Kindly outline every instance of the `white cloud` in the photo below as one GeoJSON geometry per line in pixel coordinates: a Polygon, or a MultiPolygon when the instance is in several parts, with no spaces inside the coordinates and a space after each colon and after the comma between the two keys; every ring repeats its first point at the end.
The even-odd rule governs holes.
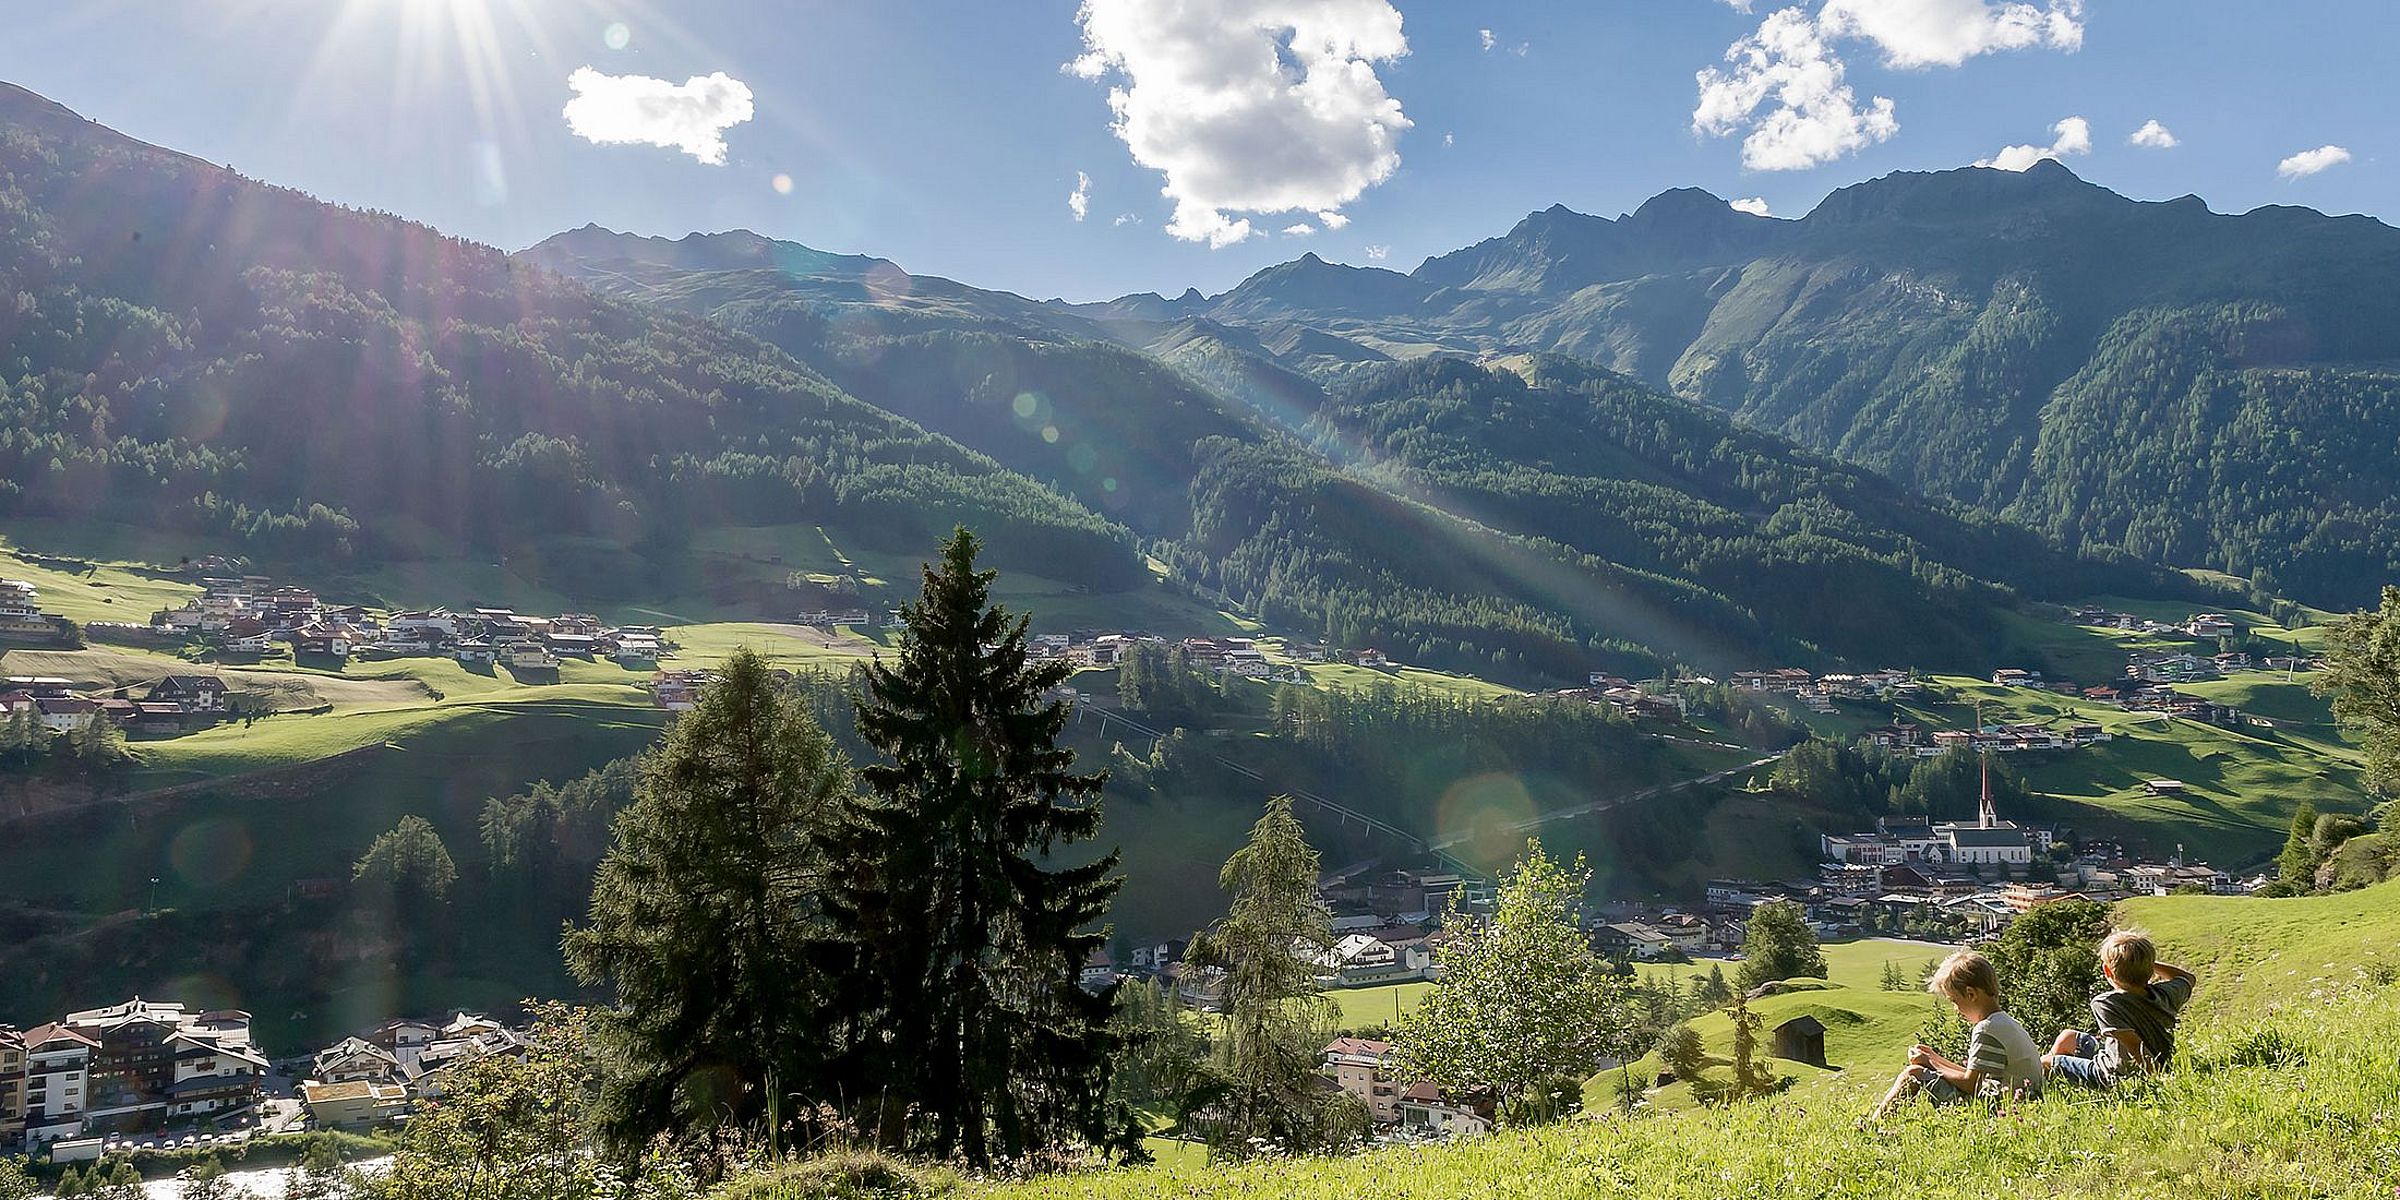
{"type": "Polygon", "coordinates": [[[1734,43],[1725,54],[1730,69],[1705,68],[1696,75],[1701,94],[1692,119],[1696,132],[1721,137],[1748,126],[1742,147],[1742,164],[1751,170],[1791,170],[1817,166],[1891,137],[1899,129],[1890,99],[1878,97],[1862,107],[1844,78],[1845,68],[1802,9],[1788,8],[1769,15],[1756,32],[1734,43]],[[1770,109],[1763,117],[1756,115],[1763,106],[1770,109]]]}
{"type": "Polygon", "coordinates": [[[1091,180],[1087,173],[1078,171],[1076,186],[1067,198],[1067,204],[1075,222],[1083,222],[1086,218],[1089,207],[1091,180]]]}
{"type": "Polygon", "coordinates": [[[1384,244],[1370,244],[1364,247],[1365,256],[1371,261],[1383,261],[1387,259],[1391,248],[1384,244]]]}
{"type": "Polygon", "coordinates": [[[2282,160],[2278,165],[2278,175],[2286,179],[2294,179],[2311,175],[2350,161],[2351,153],[2342,146],[2329,144],[2324,146],[2294,154],[2282,160]]]}
{"type": "Polygon", "coordinates": [[[1281,230],[1282,234],[1287,237],[1307,237],[1316,233],[1317,229],[1312,225],[1305,222],[1301,222],[1286,227],[1281,230]]]}
{"type": "Polygon", "coordinates": [[[573,72],[566,81],[575,94],[561,110],[572,132],[596,144],[640,144],[675,148],[708,165],[722,165],[726,159],[723,131],[754,117],[753,93],[747,85],[721,72],[690,78],[680,85],[640,75],[610,76],[586,65],[573,72]]]}
{"type": "Polygon", "coordinates": [[[2174,148],[2180,141],[2158,120],[2150,119],[2127,138],[2130,145],[2161,149],[2174,148]]]}
{"type": "Polygon", "coordinates": [[[1455,145],[1455,138],[1454,133],[1449,132],[1445,132],[1442,140],[1442,144],[1446,149],[1455,145]]]}
{"type": "Polygon", "coordinates": [[[1326,229],[1330,231],[1340,230],[1350,223],[1350,219],[1347,215],[1335,210],[1324,210],[1316,214],[1319,223],[1326,229]]]}
{"type": "MultiPolygon", "coordinates": [[[[1792,170],[1818,166],[1891,138],[1900,128],[1891,100],[1879,96],[1862,104],[1846,79],[1846,65],[1836,45],[1843,40],[1864,40],[1879,48],[1886,66],[1908,69],[1958,65],[1983,53],[2042,46],[2071,51],[2082,45],[2082,0],[2005,0],[1824,0],[1814,16],[1799,4],[1770,13],[1754,32],[1734,42],[1725,53],[1726,67],[1706,67],[1695,75],[1700,93],[1692,116],[1695,132],[1716,138],[1743,131],[1742,162],[1750,170],[1792,170]]],[[[1728,0],[1737,11],[1750,11],[1746,0],[1728,0]]]]}
{"type": "Polygon", "coordinates": [[[1762,217],[1771,216],[1768,202],[1762,197],[1752,197],[1732,200],[1728,202],[1730,207],[1736,211],[1762,217]]]}
{"type": "Polygon", "coordinates": [[[2045,159],[2058,159],[2068,155],[2089,153],[2091,146],[2089,123],[2085,118],[2072,116],[2057,122],[2052,128],[2056,136],[2050,146],[2012,145],[2005,147],[1991,158],[1979,160],[1973,165],[2021,173],[2045,159]]]}
{"type": "Polygon", "coordinates": [[[1133,213],[1123,213],[1114,218],[1112,225],[1120,227],[1130,224],[1140,224],[1140,218],[1133,213]]]}
{"type": "Polygon", "coordinates": [[[1066,68],[1085,79],[1111,78],[1112,127],[1136,163],[1164,174],[1163,194],[1176,203],[1168,233],[1221,248],[1255,233],[1246,215],[1336,211],[1391,175],[1400,163],[1396,140],[1412,125],[1376,74],[1376,66],[1408,54],[1400,13],[1386,0],[1217,0],[1204,4],[1160,4],[1147,0],[1084,0],[1078,15],[1087,50],[1066,68]]]}
{"type": "Polygon", "coordinates": [[[1477,30],[1482,51],[1488,52],[1494,49],[1496,45],[1496,38],[1494,32],[1488,28],[1477,30]]]}
{"type": "Polygon", "coordinates": [[[1986,0],[1826,0],[1817,21],[1828,38],[1856,37],[1872,41],[1881,49],[1887,66],[1906,69],[1940,66],[1955,67],[1976,56],[2001,51],[2045,46],[2071,52],[2082,45],[2082,0],[2052,0],[2042,5],[2026,2],[1991,3],[1986,0]]]}

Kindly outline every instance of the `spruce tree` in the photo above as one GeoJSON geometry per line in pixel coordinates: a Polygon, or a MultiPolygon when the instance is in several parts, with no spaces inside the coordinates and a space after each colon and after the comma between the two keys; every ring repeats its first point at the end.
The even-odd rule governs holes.
{"type": "Polygon", "coordinates": [[[2289,830],[2286,845],[2278,857],[2278,876],[2290,891],[2303,893],[2313,890],[2318,859],[2313,846],[2313,839],[2319,814],[2312,802],[2303,799],[2296,809],[2289,830]]]}
{"type": "Polygon", "coordinates": [[[641,765],[634,801],[615,818],[612,842],[595,875],[586,925],[568,930],[562,943],[569,967],[584,984],[613,990],[615,1004],[596,1015],[592,1040],[606,1070],[599,1119],[612,1143],[629,1150],[661,1132],[687,1132],[723,1121],[772,1138],[781,1133],[783,1098],[832,1099],[825,1068],[841,1032],[823,1020],[825,935],[820,918],[825,838],[850,787],[849,771],[825,733],[777,683],[762,658],[738,650],[641,765]]]}
{"type": "Polygon", "coordinates": [[[1104,773],[1074,774],[1074,752],[1057,745],[1069,709],[1043,695],[1070,675],[1069,664],[1031,659],[1026,621],[989,601],[994,572],[977,569],[978,541],[960,528],[924,572],[921,597],[904,608],[896,655],[866,669],[857,703],[858,732],[881,758],[860,771],[868,792],[853,803],[839,849],[844,872],[832,909],[858,955],[848,1005],[863,1016],[871,1040],[851,1062],[873,1136],[885,1146],[984,1166],[1081,1144],[1128,1152],[1139,1145],[1130,1112],[1109,1101],[1112,994],[1081,989],[1080,968],[1105,937],[1094,930],[1119,885],[1114,852],[1077,865],[1046,865],[1098,831],[1104,773]]]}
{"type": "Polygon", "coordinates": [[[1226,1017],[1214,1066],[1219,1078],[1223,1116],[1212,1132],[1213,1143],[1239,1154],[1256,1138],[1296,1152],[1316,1149],[1319,1138],[1317,1069],[1333,1020],[1331,1004],[1315,987],[1316,957],[1332,947],[1331,916],[1316,892],[1321,863],[1293,814],[1289,796],[1271,799],[1244,846],[1226,862],[1219,879],[1231,898],[1227,916],[1195,940],[1186,957],[1192,965],[1224,971],[1223,1002],[1226,1017]]]}

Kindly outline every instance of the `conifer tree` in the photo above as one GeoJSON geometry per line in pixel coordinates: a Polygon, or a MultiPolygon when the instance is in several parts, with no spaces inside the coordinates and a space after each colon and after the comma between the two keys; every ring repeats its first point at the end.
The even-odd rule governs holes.
{"type": "Polygon", "coordinates": [[[1775,1089],[1775,1078],[1757,1052],[1762,1019],[1748,1007],[1746,994],[1737,994],[1734,1000],[1733,1017],[1733,1049],[1731,1077],[1722,1096],[1726,1101],[1764,1095],[1775,1089]]]}
{"type": "Polygon", "coordinates": [[[869,793],[852,804],[839,845],[844,872],[831,908],[858,956],[847,1007],[864,1015],[869,1041],[851,1063],[875,1139],[889,1147],[985,1165],[1080,1144],[1125,1151],[1139,1146],[1130,1113],[1109,1100],[1112,996],[1079,987],[1080,968],[1105,937],[1092,931],[1119,885],[1114,852],[1076,865],[1046,865],[1098,831],[1104,773],[1074,774],[1072,751],[1057,745],[1069,710],[1044,696],[1071,672],[1064,662],[1035,662],[1028,652],[1027,621],[990,602],[993,572],[977,569],[978,541],[962,527],[924,571],[921,597],[907,606],[895,657],[867,668],[857,702],[859,733],[881,758],[860,771],[869,793]]]}
{"type": "Polygon", "coordinates": [[[1211,1140],[1237,1154],[1255,1138],[1293,1151],[1315,1150],[1319,1136],[1317,1068],[1332,1021],[1331,1003],[1315,988],[1315,958],[1333,945],[1330,914],[1316,893],[1321,863],[1293,814],[1289,796],[1272,798],[1245,843],[1224,865],[1219,882],[1232,895],[1227,916],[1194,942],[1187,956],[1192,965],[1224,971],[1224,1022],[1216,1062],[1223,1114],[1211,1140]]]}
{"type": "Polygon", "coordinates": [[[606,1070],[598,1119],[619,1149],[633,1149],[654,1135],[725,1121],[771,1138],[782,1132],[778,1106],[791,1094],[830,1100],[825,1071],[841,1031],[823,1021],[825,933],[821,922],[824,840],[850,786],[849,771],[829,739],[795,698],[783,693],[763,660],[747,649],[737,651],[641,765],[634,801],[614,821],[613,840],[595,875],[586,925],[568,930],[563,945],[569,967],[584,984],[613,990],[615,1005],[594,1015],[593,1041],[606,1070]]]}
{"type": "Polygon", "coordinates": [[[2278,876],[2290,891],[2306,893],[2314,888],[2317,860],[2313,841],[2319,813],[2312,802],[2303,799],[2296,809],[2289,830],[2286,845],[2278,857],[2278,876]]]}

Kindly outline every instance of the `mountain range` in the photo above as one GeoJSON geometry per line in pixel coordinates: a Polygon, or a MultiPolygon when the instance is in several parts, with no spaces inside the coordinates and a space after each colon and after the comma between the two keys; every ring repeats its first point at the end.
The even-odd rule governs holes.
{"type": "Polygon", "coordinates": [[[1555,208],[1409,273],[1297,259],[1220,294],[1044,302],[738,231],[666,240],[584,227],[510,256],[390,216],[340,209],[108,131],[27,92],[0,90],[0,362],[16,365],[0,396],[0,514],[128,522],[235,540],[272,560],[511,554],[567,594],[635,594],[674,574],[693,531],[716,525],[816,522],[879,549],[911,550],[957,520],[983,529],[1001,564],[1108,593],[1167,575],[1293,632],[1508,676],[1579,679],[1587,668],[1830,660],[1980,667],[2016,653],[1997,615],[2028,599],[2205,594],[2171,566],[2210,566],[2330,603],[2349,603],[2394,567],[2392,353],[2400,234],[2376,222],[2285,209],[2218,217],[2195,200],[2137,204],[2059,168],[1892,176],[1840,191],[1802,220],[1758,218],[1686,188],[1612,221],[1555,208]]]}

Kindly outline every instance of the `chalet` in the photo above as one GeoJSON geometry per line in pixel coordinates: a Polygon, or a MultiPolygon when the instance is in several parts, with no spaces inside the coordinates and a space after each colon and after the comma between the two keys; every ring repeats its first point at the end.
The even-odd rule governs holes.
{"type": "Polygon", "coordinates": [[[2196,638],[2212,638],[2233,636],[2238,632],[2239,626],[2226,615],[2215,613],[2203,613],[2192,616],[2182,627],[2183,633],[2196,638]]]}
{"type": "Polygon", "coordinates": [[[1360,652],[1356,657],[1356,665],[1371,668],[1388,668],[1393,665],[1388,657],[1384,652],[1374,649],[1368,649],[1360,652]]]}
{"type": "Polygon", "coordinates": [[[1227,974],[1223,968],[1198,966],[1188,961],[1172,964],[1167,973],[1174,984],[1177,996],[1183,1003],[1207,1012],[1222,1011],[1227,974]]]}
{"type": "Polygon", "coordinates": [[[1401,1092],[1397,1106],[1401,1128],[1412,1135],[1437,1139],[1488,1134],[1494,1126],[1495,1106],[1487,1093],[1472,1093],[1455,1096],[1444,1092],[1429,1081],[1419,1081],[1401,1092]]]}
{"type": "Polygon", "coordinates": [[[2181,781],[2167,778],[2155,778],[2145,781],[2144,787],[2150,794],[2160,796],[2179,796],[2186,791],[2187,785],[2181,781]]]}
{"type": "Polygon", "coordinates": [[[1385,1073],[1385,1066],[1392,1053],[1391,1044],[1378,1040],[1339,1036],[1328,1043],[1323,1052],[1323,1064],[1340,1090],[1356,1098],[1366,1105],[1374,1122],[1388,1125],[1400,1119],[1399,1101],[1400,1089],[1385,1073]]]}
{"type": "Polygon", "coordinates": [[[312,1062],[311,1078],[324,1083],[373,1082],[390,1082],[397,1078],[401,1061],[391,1050],[357,1037],[350,1037],[316,1054],[312,1062]]]}
{"type": "Polygon", "coordinates": [[[1913,749],[1929,743],[1928,733],[1922,725],[1910,722],[1897,722],[1869,730],[1867,736],[1877,747],[1889,750],[1913,749]]]}
{"type": "Polygon", "coordinates": [[[238,654],[264,654],[273,648],[272,629],[264,622],[254,617],[244,616],[227,621],[220,633],[221,643],[225,651],[238,654]]]}
{"type": "Polygon", "coordinates": [[[559,660],[539,641],[525,640],[511,643],[502,650],[505,663],[513,670],[555,670],[559,660]]]}
{"type": "Polygon", "coordinates": [[[179,705],[157,702],[141,702],[136,705],[136,712],[129,728],[135,732],[154,735],[163,735],[181,732],[192,719],[179,705]]]}
{"type": "Polygon", "coordinates": [[[1431,966],[1431,956],[1421,937],[1412,942],[1392,943],[1364,933],[1354,933],[1339,938],[1333,946],[1317,958],[1320,982],[1333,986],[1352,987],[1425,978],[1431,966]]]}
{"type": "Polygon", "coordinates": [[[1611,957],[1621,955],[1629,958],[1650,961],[1668,956],[1676,950],[1675,942],[1665,934],[1647,924],[1636,922],[1621,922],[1602,925],[1592,931],[1591,939],[1595,950],[1611,957]]]}
{"type": "Polygon", "coordinates": [[[1691,914],[1672,914],[1650,923],[1651,927],[1663,935],[1679,950],[1689,953],[1706,949],[1710,935],[1710,925],[1705,919],[1691,914]]]}
{"type": "Polygon", "coordinates": [[[552,654],[559,657],[573,657],[587,659],[595,657],[597,638],[591,634],[549,632],[542,637],[542,644],[552,654]]]}
{"type": "Polygon", "coordinates": [[[2042,675],[2039,671],[2017,668],[2003,668],[1993,672],[1989,680],[1996,686],[2038,688],[2042,686],[2042,675]]]}
{"type": "Polygon", "coordinates": [[[168,675],[157,681],[150,689],[146,699],[153,702],[174,704],[186,712],[201,714],[221,714],[228,708],[228,694],[223,679],[213,675],[168,675]]]}
{"type": "Polygon", "coordinates": [[[70,734],[89,728],[100,716],[100,705],[92,700],[70,696],[37,696],[34,700],[34,708],[43,729],[54,734],[70,734]]]}
{"type": "Polygon", "coordinates": [[[1093,950],[1082,967],[1079,976],[1079,983],[1085,990],[1097,992],[1117,982],[1120,977],[1110,952],[1105,946],[1093,950]]]}
{"type": "Polygon", "coordinates": [[[453,649],[454,658],[462,664],[473,665],[488,665],[496,662],[499,654],[499,648],[490,642],[481,640],[470,640],[457,643],[453,649]]]}
{"type": "Polygon", "coordinates": [[[444,640],[457,638],[461,633],[460,618],[444,609],[396,613],[385,622],[386,633],[414,635],[423,640],[431,640],[436,637],[444,640]]]}

